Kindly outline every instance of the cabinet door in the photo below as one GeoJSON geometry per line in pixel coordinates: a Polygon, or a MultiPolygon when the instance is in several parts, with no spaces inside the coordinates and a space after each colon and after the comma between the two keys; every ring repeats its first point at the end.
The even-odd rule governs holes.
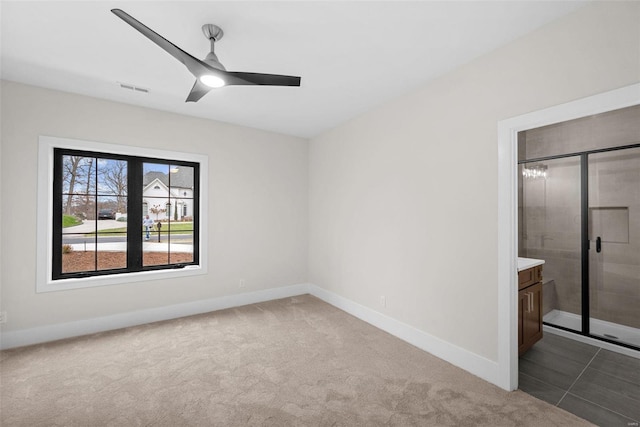
{"type": "Polygon", "coordinates": [[[518,294],[518,352],[521,356],[527,349],[525,346],[525,334],[524,327],[525,323],[523,318],[528,308],[528,300],[527,295],[525,290],[521,290],[518,294]]]}
{"type": "Polygon", "coordinates": [[[524,332],[524,340],[529,347],[542,338],[542,283],[537,283],[529,287],[525,291],[529,293],[531,300],[529,310],[524,315],[523,320],[524,324],[523,328],[524,332]]]}
{"type": "Polygon", "coordinates": [[[518,296],[518,352],[520,356],[525,352],[542,337],[542,283],[537,283],[519,291],[518,296]]]}

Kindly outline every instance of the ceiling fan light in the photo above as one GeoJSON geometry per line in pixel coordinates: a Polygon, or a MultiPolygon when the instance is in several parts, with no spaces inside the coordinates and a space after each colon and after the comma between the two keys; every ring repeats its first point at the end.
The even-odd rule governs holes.
{"type": "Polygon", "coordinates": [[[213,75],[203,75],[198,79],[204,84],[208,86],[213,88],[217,88],[221,87],[225,85],[225,81],[221,78],[213,75]]]}

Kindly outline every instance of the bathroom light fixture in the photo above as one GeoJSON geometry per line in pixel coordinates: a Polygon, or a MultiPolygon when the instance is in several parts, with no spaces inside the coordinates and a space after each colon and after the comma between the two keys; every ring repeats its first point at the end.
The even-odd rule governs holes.
{"type": "Polygon", "coordinates": [[[523,167],[522,174],[524,178],[539,179],[537,178],[546,179],[547,175],[547,166],[542,164],[538,164],[540,165],[536,165],[528,167],[523,167]]]}

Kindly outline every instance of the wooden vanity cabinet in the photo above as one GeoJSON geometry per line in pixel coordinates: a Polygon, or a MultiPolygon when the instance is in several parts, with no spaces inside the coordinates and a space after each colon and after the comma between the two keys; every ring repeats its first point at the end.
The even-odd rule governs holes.
{"type": "Polygon", "coordinates": [[[542,325],[543,316],[542,305],[542,265],[519,271],[518,278],[518,352],[520,356],[527,351],[531,346],[541,339],[543,334],[542,325]]]}

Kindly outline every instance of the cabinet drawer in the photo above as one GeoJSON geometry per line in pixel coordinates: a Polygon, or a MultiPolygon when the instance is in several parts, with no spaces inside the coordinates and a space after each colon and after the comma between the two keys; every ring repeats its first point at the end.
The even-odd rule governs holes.
{"type": "Polygon", "coordinates": [[[525,288],[529,286],[542,280],[542,265],[534,267],[518,272],[518,289],[520,290],[525,288]]]}

